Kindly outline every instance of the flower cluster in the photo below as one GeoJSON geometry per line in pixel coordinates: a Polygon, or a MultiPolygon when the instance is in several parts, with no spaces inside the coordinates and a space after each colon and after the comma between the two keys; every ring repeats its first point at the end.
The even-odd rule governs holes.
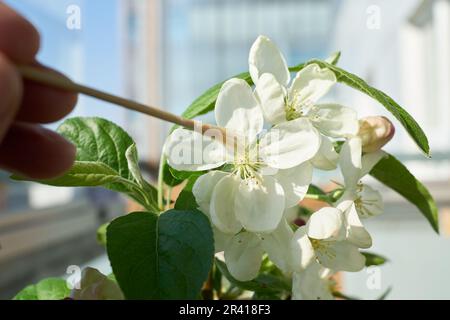
{"type": "Polygon", "coordinates": [[[249,69],[254,89],[245,80],[234,78],[224,83],[217,98],[215,109],[215,118],[218,125],[237,138],[230,144],[205,134],[180,128],[175,130],[166,141],[164,152],[170,166],[180,171],[208,171],[196,180],[193,190],[199,209],[209,217],[214,231],[216,252],[223,252],[226,264],[232,276],[241,281],[247,281],[257,277],[264,253],[281,270],[292,277],[293,299],[329,299],[333,297],[330,287],[330,276],[337,271],[359,271],[365,266],[365,258],[358,250],[371,247],[372,239],[360,220],[383,213],[383,205],[380,193],[360,181],[386,154],[379,149],[393,136],[393,125],[382,117],[359,120],[353,109],[337,104],[319,104],[319,99],[326,95],[337,81],[334,72],[311,63],[299,71],[293,79],[282,54],[270,39],[261,35],[252,46],[249,57],[249,69]],[[312,181],[314,169],[333,170],[339,166],[343,176],[342,195],[333,207],[325,207],[312,214],[305,225],[297,228],[285,213],[303,200],[312,181]]]}

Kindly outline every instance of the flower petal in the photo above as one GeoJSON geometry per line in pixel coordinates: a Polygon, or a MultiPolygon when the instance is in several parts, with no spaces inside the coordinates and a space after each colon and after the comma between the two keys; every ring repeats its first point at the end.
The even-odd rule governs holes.
{"type": "Polygon", "coordinates": [[[242,224],[246,230],[254,232],[270,232],[276,229],[282,218],[285,206],[285,198],[282,186],[271,176],[260,176],[260,181],[253,179],[242,180],[239,186],[239,190],[236,194],[235,205],[235,213],[237,218],[242,224]]]}
{"type": "Polygon", "coordinates": [[[312,214],[306,225],[307,229],[308,237],[319,240],[331,240],[340,239],[343,235],[343,216],[342,211],[336,208],[326,207],[319,210],[312,214]]]}
{"type": "Polygon", "coordinates": [[[377,163],[387,156],[387,155],[384,151],[380,150],[377,150],[379,151],[364,154],[362,158],[362,168],[361,177],[362,177],[368,174],[375,167],[377,163]]]}
{"type": "Polygon", "coordinates": [[[342,271],[355,272],[359,271],[363,269],[365,265],[365,257],[359,252],[358,247],[346,241],[338,241],[334,242],[327,242],[328,247],[324,250],[316,250],[316,254],[319,261],[324,267],[337,271],[342,271]]]}
{"type": "Polygon", "coordinates": [[[193,185],[192,192],[195,198],[200,210],[204,213],[209,216],[210,212],[210,204],[212,195],[214,188],[221,179],[230,174],[222,171],[211,171],[199,177],[193,185]]]}
{"type": "MultiPolygon", "coordinates": [[[[346,228],[346,239],[351,243],[360,248],[366,249],[372,247],[372,239],[370,235],[363,225],[359,217],[354,203],[350,201],[350,205],[344,212],[346,228]]],[[[340,205],[346,205],[344,202],[340,205]]]]}
{"type": "Polygon", "coordinates": [[[247,232],[241,232],[233,237],[233,238],[224,252],[225,261],[229,271],[233,277],[240,281],[249,281],[255,278],[258,274],[262,261],[263,249],[261,245],[261,241],[255,234],[247,232]]]}
{"type": "Polygon", "coordinates": [[[301,103],[307,106],[315,104],[319,99],[326,95],[336,82],[336,76],[332,71],[326,68],[320,68],[320,66],[316,64],[311,64],[302,69],[295,77],[289,90],[290,99],[295,98],[301,103]]]}
{"type": "Polygon", "coordinates": [[[216,100],[215,115],[217,125],[224,127],[250,139],[250,141],[253,141],[257,134],[261,132],[264,124],[264,120],[262,110],[251,88],[245,80],[234,78],[227,81],[223,84],[216,100]]]}
{"type": "Polygon", "coordinates": [[[269,73],[273,74],[279,83],[286,87],[290,80],[290,73],[284,57],[275,44],[267,37],[263,36],[259,36],[253,44],[250,50],[249,57],[249,70],[253,83],[257,84],[261,76],[265,73],[269,73]]]}
{"type": "Polygon", "coordinates": [[[358,183],[361,177],[361,173],[362,163],[361,165],[362,149],[361,140],[358,138],[351,138],[345,142],[341,149],[340,158],[339,164],[343,175],[346,189],[356,189],[358,183]]]}
{"type": "Polygon", "coordinates": [[[167,159],[168,164],[173,168],[180,171],[200,171],[214,169],[224,164],[226,160],[226,150],[223,144],[211,138],[194,131],[179,128],[174,130],[166,140],[163,151],[167,159]]]}
{"type": "Polygon", "coordinates": [[[294,234],[294,233],[285,218],[279,224],[277,228],[272,233],[266,234],[261,234],[262,240],[262,245],[264,249],[267,253],[271,261],[281,270],[286,273],[290,272],[291,265],[290,260],[290,242],[294,234]]]}
{"type": "Polygon", "coordinates": [[[215,187],[212,193],[210,208],[210,214],[212,223],[221,231],[225,233],[235,234],[242,229],[242,225],[236,218],[234,205],[237,191],[240,183],[240,179],[231,175],[227,175],[220,180],[215,187]]]}
{"type": "Polygon", "coordinates": [[[292,168],[313,158],[317,153],[320,147],[320,136],[317,130],[314,128],[309,120],[304,118],[299,118],[292,121],[285,122],[275,126],[270,130],[261,138],[259,146],[260,156],[265,163],[271,167],[281,169],[287,169],[292,168]]]}
{"type": "Polygon", "coordinates": [[[317,154],[312,158],[311,162],[313,166],[321,170],[333,170],[337,168],[337,164],[339,160],[339,154],[336,152],[332,142],[328,137],[321,135],[321,143],[320,148],[317,154]]]}
{"type": "Polygon", "coordinates": [[[285,196],[286,204],[286,209],[297,205],[303,199],[307,192],[310,184],[312,180],[313,170],[313,166],[308,162],[306,162],[290,169],[281,170],[274,176],[277,181],[283,188],[285,196]]]}
{"type": "Polygon", "coordinates": [[[217,228],[213,226],[212,227],[214,238],[215,253],[222,252],[227,248],[229,244],[232,240],[234,236],[234,235],[226,233],[224,233],[217,228]]]}
{"type": "Polygon", "coordinates": [[[322,133],[327,136],[336,138],[345,137],[351,137],[357,134],[359,129],[359,122],[357,117],[357,113],[353,109],[336,104],[322,104],[314,106],[309,115],[310,119],[319,130],[322,133]]]}
{"type": "Polygon", "coordinates": [[[384,204],[380,192],[367,185],[363,184],[362,187],[362,191],[358,193],[360,199],[361,205],[357,209],[359,216],[363,218],[367,218],[379,215],[383,213],[384,209],[384,204]]]}
{"type": "Polygon", "coordinates": [[[320,266],[317,262],[314,262],[309,265],[305,271],[298,273],[293,273],[292,292],[292,300],[333,300],[334,298],[331,292],[328,279],[320,277],[324,268],[320,266]]]}
{"type": "Polygon", "coordinates": [[[269,73],[264,73],[260,78],[256,86],[255,91],[260,102],[266,121],[272,124],[277,124],[286,121],[285,100],[285,92],[283,87],[279,83],[276,79],[274,75],[269,73]]]}
{"type": "Polygon", "coordinates": [[[290,257],[291,261],[291,267],[294,272],[300,272],[307,268],[308,265],[314,261],[315,255],[314,249],[310,240],[307,234],[307,228],[304,226],[297,229],[291,241],[290,247],[291,253],[290,257]]]}

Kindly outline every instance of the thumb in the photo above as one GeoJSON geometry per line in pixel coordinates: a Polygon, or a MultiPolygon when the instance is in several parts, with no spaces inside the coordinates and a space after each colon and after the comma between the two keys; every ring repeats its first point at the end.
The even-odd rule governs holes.
{"type": "Polygon", "coordinates": [[[0,51],[0,144],[13,121],[15,116],[18,111],[20,105],[22,94],[22,81],[20,76],[11,62],[0,51]]]}

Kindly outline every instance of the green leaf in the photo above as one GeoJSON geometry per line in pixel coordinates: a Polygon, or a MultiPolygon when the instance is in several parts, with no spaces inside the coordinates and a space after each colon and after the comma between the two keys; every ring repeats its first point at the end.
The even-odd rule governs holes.
{"type": "Polygon", "coordinates": [[[192,191],[187,190],[183,190],[179,195],[175,203],[175,204],[174,208],[178,210],[194,210],[198,208],[198,203],[197,205],[196,200],[192,192],[192,191]]]}
{"type": "Polygon", "coordinates": [[[107,240],[107,228],[109,224],[110,223],[106,223],[102,225],[97,229],[96,237],[98,243],[104,246],[106,246],[107,240]]]}
{"type": "Polygon", "coordinates": [[[224,262],[217,259],[215,259],[215,263],[217,267],[226,279],[232,284],[241,289],[246,290],[252,291],[261,294],[267,293],[266,294],[278,292],[290,292],[291,290],[290,284],[283,279],[279,277],[269,274],[260,274],[254,279],[250,281],[243,282],[236,279],[231,275],[224,262]]]}
{"type": "Polygon", "coordinates": [[[134,144],[133,140],[122,128],[107,120],[100,118],[85,118],[77,117],[66,120],[58,129],[58,132],[77,146],[77,153],[76,160],[81,161],[99,162],[109,167],[114,170],[123,178],[129,180],[133,180],[133,177],[129,170],[128,163],[125,155],[128,148],[134,144]]]}
{"type": "MultiPolygon", "coordinates": [[[[61,177],[47,180],[33,180],[40,183],[55,186],[80,187],[90,187],[101,186],[114,191],[125,193],[149,210],[157,210],[157,190],[143,179],[138,166],[138,157],[136,147],[130,136],[121,128],[108,120],[97,118],[78,118],[67,119],[58,129],[59,133],[76,145],[77,151],[76,161],[71,169],[61,177]]],[[[12,179],[23,180],[25,179],[13,175],[12,179]]]]}
{"type": "Polygon", "coordinates": [[[199,211],[195,210],[189,211],[169,210],[159,216],[148,212],[136,212],[118,218],[111,222],[107,230],[107,250],[114,274],[127,299],[197,299],[203,283],[207,278],[212,265],[212,261],[214,253],[212,231],[207,217],[199,211]]]}
{"type": "Polygon", "coordinates": [[[432,196],[424,185],[412,175],[408,169],[398,160],[393,155],[387,155],[389,156],[383,159],[374,167],[370,173],[372,176],[390,188],[396,191],[407,200],[416,206],[429,222],[434,230],[439,234],[438,208],[432,196]]]}
{"type": "Polygon", "coordinates": [[[17,300],[61,300],[70,296],[70,290],[67,286],[66,280],[58,278],[49,278],[41,281],[34,285],[27,286],[12,299],[17,300]]]}
{"type": "Polygon", "coordinates": [[[312,64],[317,64],[323,68],[327,68],[334,72],[338,81],[347,85],[366,94],[381,103],[404,127],[423,152],[428,156],[430,155],[430,151],[427,137],[419,125],[411,115],[390,97],[383,92],[367,84],[363,79],[332,64],[319,60],[315,59],[308,62],[307,65],[312,64]]]}
{"type": "MultiPolygon", "coordinates": [[[[213,86],[200,96],[183,112],[182,116],[186,118],[191,119],[195,117],[209,112],[214,110],[216,100],[219,92],[224,82],[226,82],[228,79],[227,80],[219,83],[213,86]]],[[[250,84],[252,84],[251,78],[248,72],[244,72],[231,78],[237,78],[242,79],[250,84]]]]}
{"type": "Polygon", "coordinates": [[[369,252],[360,252],[365,256],[366,260],[366,264],[365,262],[366,267],[371,266],[377,266],[385,264],[388,260],[388,259],[380,255],[369,252]]]}
{"type": "Polygon", "coordinates": [[[339,61],[341,56],[341,52],[340,51],[336,51],[338,52],[333,53],[330,57],[325,60],[325,62],[326,62],[333,65],[337,65],[339,61]]]}
{"type": "Polygon", "coordinates": [[[163,180],[166,185],[173,187],[181,184],[185,180],[181,180],[174,177],[172,173],[172,170],[175,170],[169,166],[164,156],[163,163],[159,165],[162,165],[163,167],[163,180]]]}

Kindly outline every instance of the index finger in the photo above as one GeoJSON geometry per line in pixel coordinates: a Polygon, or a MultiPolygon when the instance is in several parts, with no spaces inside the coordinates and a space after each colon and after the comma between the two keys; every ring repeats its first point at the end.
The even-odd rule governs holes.
{"type": "Polygon", "coordinates": [[[39,34],[32,24],[5,4],[0,1],[0,50],[13,61],[19,63],[30,63],[34,61],[36,53],[38,52],[40,43],[39,34]]]}

